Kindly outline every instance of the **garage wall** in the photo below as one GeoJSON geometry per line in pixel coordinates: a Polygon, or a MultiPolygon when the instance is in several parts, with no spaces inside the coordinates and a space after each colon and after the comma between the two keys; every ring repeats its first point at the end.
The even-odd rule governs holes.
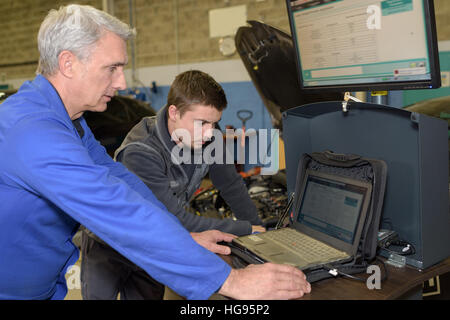
{"type": "Polygon", "coordinates": [[[438,41],[443,41],[450,40],[450,25],[448,22],[450,18],[450,1],[446,0],[434,0],[435,5],[435,9],[436,21],[437,27],[438,41]]]}
{"type": "MultiPolygon", "coordinates": [[[[209,10],[244,4],[247,5],[247,18],[260,20],[288,31],[289,27],[284,0],[153,0],[132,0],[134,24],[138,33],[136,41],[136,68],[194,63],[238,59],[237,53],[234,57],[225,58],[221,55],[218,48],[218,38],[209,38],[209,10]]],[[[0,43],[0,83],[10,82],[15,79],[33,78],[38,56],[36,37],[40,24],[50,9],[73,2],[92,5],[97,8],[102,8],[102,0],[80,0],[76,1],[58,0],[0,0],[1,5],[0,16],[0,29],[3,37],[0,43]]],[[[121,20],[128,23],[130,19],[129,0],[115,0],[114,13],[121,20]]]]}
{"type": "MultiPolygon", "coordinates": [[[[151,103],[157,109],[164,104],[168,87],[178,73],[191,69],[199,69],[209,73],[224,86],[230,103],[223,116],[224,123],[239,126],[240,122],[236,116],[236,110],[244,108],[254,110],[255,117],[248,123],[255,128],[270,128],[270,118],[238,55],[227,57],[222,56],[218,48],[218,38],[209,38],[209,10],[246,4],[248,20],[259,20],[272,25],[289,33],[289,26],[284,0],[132,0],[133,9],[131,13],[138,33],[135,53],[136,77],[141,81],[133,82],[130,70],[131,62],[126,72],[127,82],[130,87],[150,86],[153,81],[160,89],[156,94],[152,94],[151,103]]],[[[102,9],[103,0],[0,0],[0,28],[2,37],[0,43],[0,85],[6,83],[18,88],[26,80],[33,78],[38,58],[36,37],[40,24],[50,9],[73,2],[90,5],[102,9]]],[[[435,0],[438,40],[442,42],[450,40],[450,0],[435,0]]],[[[130,19],[129,0],[108,0],[115,3],[114,14],[120,19],[128,23],[130,19]]],[[[403,103],[402,93],[398,93],[399,108],[403,103]]]]}
{"type": "MultiPolygon", "coordinates": [[[[247,19],[254,19],[263,20],[267,23],[288,30],[289,28],[284,0],[265,0],[261,1],[251,0],[231,0],[227,1],[221,0],[135,0],[135,25],[138,32],[137,45],[138,67],[147,66],[155,66],[172,64],[221,60],[225,58],[218,51],[218,38],[209,38],[209,10],[244,4],[247,6],[247,19]]],[[[129,0],[116,0],[116,14],[122,21],[127,21],[129,12],[129,0]]]]}
{"type": "MultiPolygon", "coordinates": [[[[50,9],[59,7],[59,6],[70,2],[71,1],[27,0],[0,0],[0,30],[1,34],[0,47],[0,83],[9,83],[14,79],[32,78],[36,69],[38,57],[37,43],[36,39],[40,24],[50,9]]],[[[78,3],[83,4],[91,4],[98,8],[101,8],[101,0],[93,1],[80,0],[78,3]]]]}
{"type": "MultiPolygon", "coordinates": [[[[215,61],[239,60],[237,54],[231,57],[226,58],[221,55],[218,49],[218,38],[210,38],[208,12],[213,9],[245,4],[247,8],[248,19],[261,20],[285,31],[289,32],[289,27],[284,0],[132,0],[134,7],[133,17],[138,34],[136,41],[136,68],[179,65],[215,61]]],[[[102,0],[0,0],[1,5],[0,16],[0,28],[2,37],[0,43],[0,83],[14,83],[16,79],[20,80],[34,77],[38,56],[36,38],[39,26],[49,9],[74,2],[91,5],[98,8],[102,8],[102,0]]],[[[450,17],[450,0],[435,0],[438,35],[438,41],[450,40],[450,25],[447,21],[450,17]]],[[[115,15],[125,22],[129,22],[129,0],[114,0],[115,6],[115,15]]],[[[248,81],[244,71],[244,75],[238,75],[240,81],[248,81]]],[[[231,65],[239,69],[239,62],[231,65]]],[[[170,77],[162,84],[169,84],[170,77]]],[[[164,74],[165,69],[158,69],[164,74]]]]}
{"type": "MultiPolygon", "coordinates": [[[[178,73],[191,69],[199,69],[210,74],[224,86],[230,104],[222,117],[224,124],[240,126],[240,122],[236,116],[236,110],[246,108],[254,111],[254,118],[247,124],[257,128],[271,127],[270,118],[238,55],[227,57],[221,55],[218,45],[219,37],[209,38],[209,10],[246,4],[248,20],[260,20],[289,32],[289,25],[284,0],[133,0],[130,18],[130,0],[108,0],[114,3],[114,14],[123,21],[129,23],[131,18],[137,30],[135,53],[136,77],[138,82],[132,80],[131,71],[131,61],[126,72],[127,82],[130,87],[148,86],[155,81],[160,90],[151,97],[150,101],[156,110],[164,103],[168,87],[178,73]]],[[[100,9],[104,6],[102,0],[69,1],[65,0],[0,0],[2,7],[0,11],[0,30],[2,30],[2,40],[0,44],[0,84],[6,83],[17,89],[26,80],[33,78],[37,65],[38,55],[36,37],[40,24],[50,9],[71,3],[88,4],[100,9]]],[[[129,55],[131,60],[131,51],[129,45],[129,55]]]]}

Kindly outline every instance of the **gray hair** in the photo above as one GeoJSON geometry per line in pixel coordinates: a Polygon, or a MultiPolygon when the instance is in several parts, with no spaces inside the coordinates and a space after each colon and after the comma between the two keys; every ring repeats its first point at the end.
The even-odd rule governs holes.
{"type": "Polygon", "coordinates": [[[125,23],[105,12],[90,6],[73,4],[64,7],[60,7],[59,10],[52,9],[42,23],[39,30],[38,37],[38,49],[40,54],[39,63],[36,73],[44,75],[53,75],[58,67],[58,56],[62,51],[67,50],[76,55],[79,59],[84,60],[89,57],[91,50],[106,30],[107,31],[113,32],[126,41],[136,35],[136,30],[125,23]]]}

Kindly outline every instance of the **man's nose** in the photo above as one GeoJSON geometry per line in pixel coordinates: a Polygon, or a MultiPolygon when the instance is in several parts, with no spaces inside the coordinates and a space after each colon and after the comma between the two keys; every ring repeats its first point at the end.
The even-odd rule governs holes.
{"type": "Polygon", "coordinates": [[[125,90],[127,86],[123,67],[120,67],[118,70],[114,79],[113,86],[115,90],[125,90]]]}
{"type": "Polygon", "coordinates": [[[203,128],[203,134],[204,140],[210,140],[213,135],[213,125],[211,124],[205,124],[203,128]]]}

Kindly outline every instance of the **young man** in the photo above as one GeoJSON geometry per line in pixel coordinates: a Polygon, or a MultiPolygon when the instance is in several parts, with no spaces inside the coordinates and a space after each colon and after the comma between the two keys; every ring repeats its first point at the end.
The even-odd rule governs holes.
{"type": "Polygon", "coordinates": [[[38,35],[39,61],[38,74],[34,80],[25,82],[16,94],[11,96],[0,105],[0,163],[0,246],[2,259],[0,265],[0,299],[63,299],[67,291],[64,275],[68,267],[78,259],[78,251],[71,239],[81,223],[160,282],[191,299],[206,299],[215,291],[237,299],[265,297],[292,298],[302,295],[310,289],[303,273],[287,266],[273,265],[251,266],[241,270],[233,270],[213,253],[202,247],[218,252],[224,246],[217,246],[216,241],[231,241],[231,236],[219,231],[190,234],[139,179],[119,163],[114,162],[94,138],[82,116],[85,111],[103,112],[111,96],[118,90],[126,87],[123,69],[127,61],[126,42],[135,32],[127,25],[106,13],[89,6],[70,5],[50,12],[41,25],[38,35]],[[287,281],[280,288],[280,280],[287,281]]]}
{"type": "MultiPolygon", "coordinates": [[[[189,232],[199,232],[214,229],[240,236],[249,234],[256,231],[265,232],[255,206],[248,195],[248,191],[241,177],[236,171],[234,164],[226,164],[223,157],[216,159],[218,163],[207,164],[203,161],[194,161],[195,156],[201,155],[205,148],[211,141],[212,130],[216,127],[227,104],[226,96],[221,86],[209,75],[201,71],[193,70],[179,74],[175,79],[169,91],[167,105],[160,110],[156,117],[146,117],[130,131],[121,146],[116,152],[116,160],[121,162],[147,185],[170,212],[174,214],[189,232]],[[232,209],[238,220],[209,218],[195,215],[184,209],[208,172],[212,182],[232,209]],[[180,152],[188,152],[188,157],[180,156],[180,152]],[[180,163],[182,158],[187,159],[186,163],[180,163]],[[180,157],[180,162],[173,157],[180,157]]],[[[160,299],[164,289],[142,271],[102,242],[91,233],[87,233],[90,237],[83,236],[82,291],[84,299],[115,299],[119,291],[123,299],[160,299]]]]}

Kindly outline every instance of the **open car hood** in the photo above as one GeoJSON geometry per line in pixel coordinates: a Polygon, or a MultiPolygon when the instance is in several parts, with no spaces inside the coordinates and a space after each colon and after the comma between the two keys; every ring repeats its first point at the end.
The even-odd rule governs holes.
{"type": "Polygon", "coordinates": [[[256,21],[248,21],[249,26],[240,27],[236,33],[235,40],[237,51],[241,58],[255,86],[272,118],[272,123],[275,128],[281,129],[281,114],[288,109],[313,102],[343,100],[343,94],[333,92],[322,94],[313,94],[303,92],[300,87],[295,55],[295,50],[291,36],[280,30],[266,24],[256,21]]]}

